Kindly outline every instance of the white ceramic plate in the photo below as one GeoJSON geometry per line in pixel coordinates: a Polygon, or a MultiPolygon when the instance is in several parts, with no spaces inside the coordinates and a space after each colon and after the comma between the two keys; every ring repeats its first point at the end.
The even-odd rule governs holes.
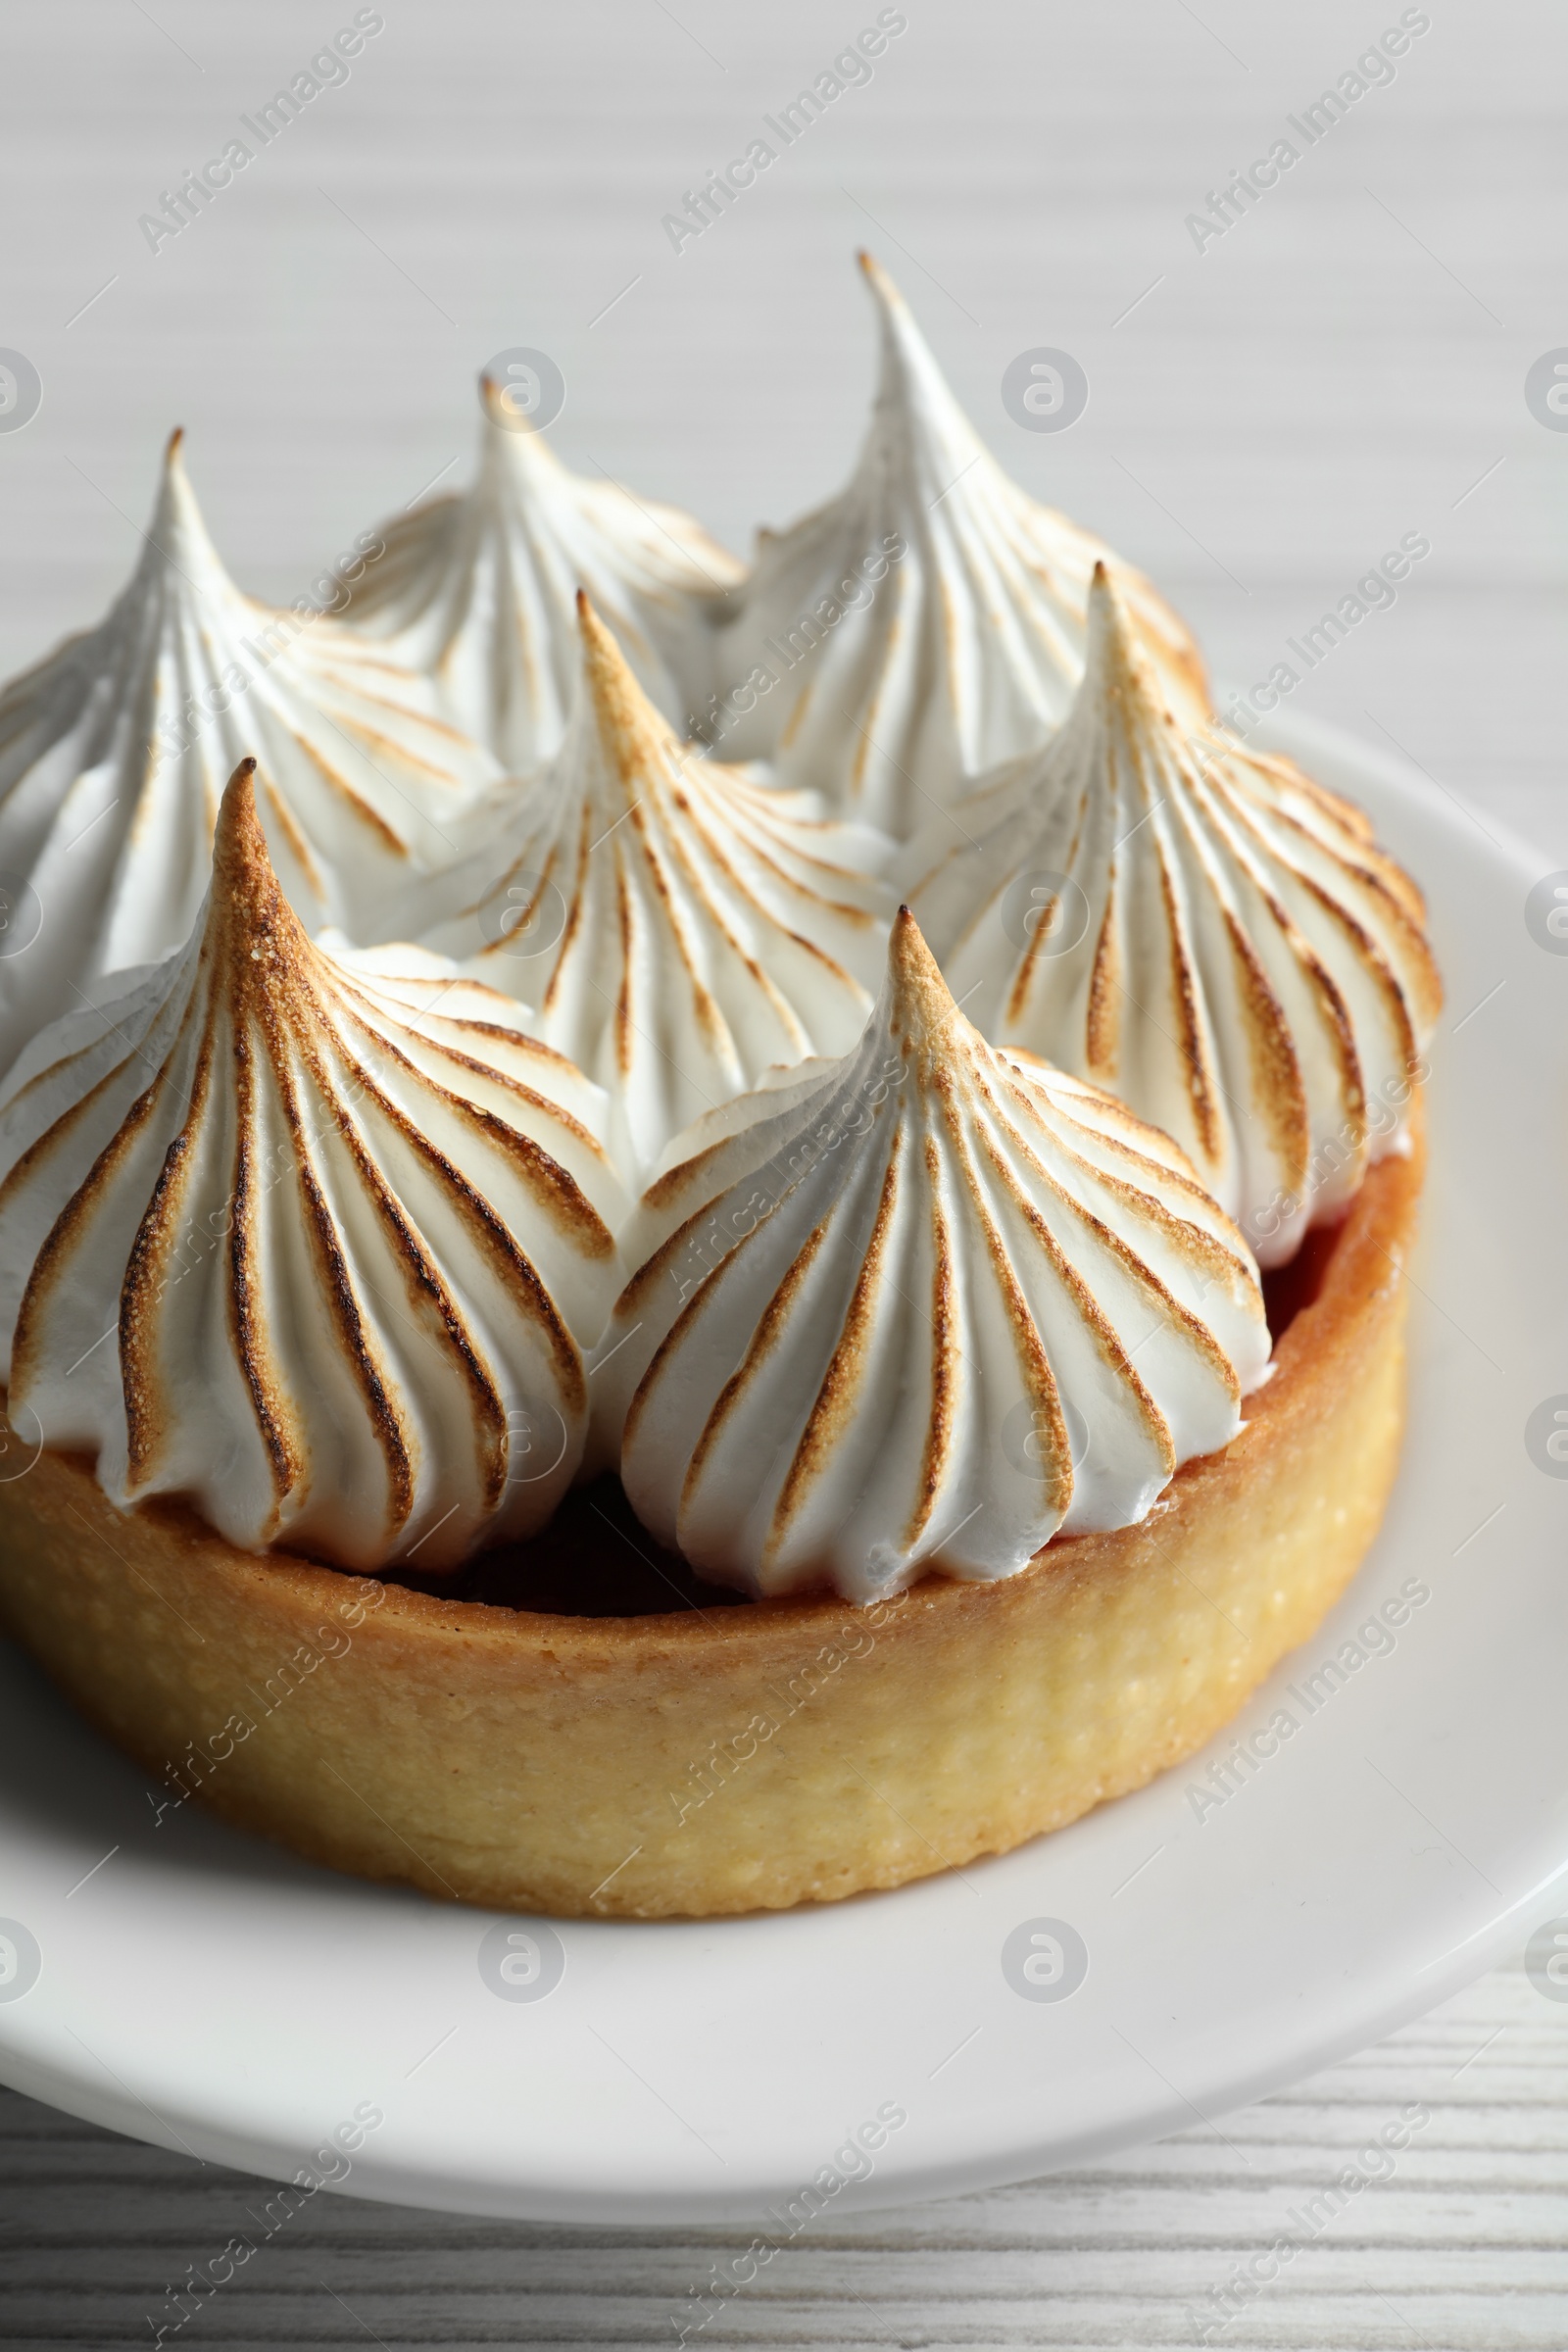
{"type": "Polygon", "coordinates": [[[1568,955],[1536,943],[1525,917],[1540,861],[1492,835],[1435,788],[1327,731],[1294,722],[1277,740],[1364,806],[1427,889],[1450,1000],[1434,1055],[1432,1168],[1423,1243],[1411,1276],[1413,1414],[1403,1472],[1385,1532],[1341,1608],[1204,1756],[1049,1839],[898,1892],[792,1914],[708,1924],[559,1923],[565,1971],[544,1998],[499,1998],[478,1965],[491,1918],[318,1871],[186,1809],[156,1826],[142,1775],[81,1726],[21,1655],[0,1649],[0,1916],[22,1923],[40,1955],[30,1989],[0,1982],[0,2079],[130,2134],[281,2179],[294,2175],[342,2124],[358,2148],[314,2167],[353,2193],[467,2212],[582,2221],[751,2220],[776,2239],[814,2203],[881,2205],[1019,2179],[1148,2139],[1271,2091],[1432,2005],[1536,1925],[1568,1859],[1567,1466],[1544,1472],[1527,1448],[1568,1388],[1568,1221],[1563,1199],[1568,955]],[[1030,1922],[1065,1922],[1087,1949],[1088,1975],[1064,1999],[1023,1997],[1004,1970],[1004,1948],[1019,1929],[1050,1992],[1053,1946],[1029,1947],[1030,1922]],[[1298,1725],[1218,1802],[1194,1802],[1210,1765],[1285,1708],[1298,1725]],[[1320,1671],[1373,1620],[1353,1669],[1320,1671]]]}

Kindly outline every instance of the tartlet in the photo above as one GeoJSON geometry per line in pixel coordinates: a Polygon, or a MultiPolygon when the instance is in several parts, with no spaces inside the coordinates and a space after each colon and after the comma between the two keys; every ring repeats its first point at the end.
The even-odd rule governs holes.
{"type": "MultiPolygon", "coordinates": [[[[492,421],[476,492],[401,528],[358,640],[329,623],[185,741],[134,840],[155,884],[132,947],[120,835],[28,989],[0,994],[17,1055],[0,1080],[0,1373],[27,1468],[0,1489],[0,1617],[92,1720],[149,1770],[157,1812],[193,1798],[323,1863],[495,1908],[633,1917],[722,1914],[847,1897],[1003,1851],[1150,1779],[1200,1745],[1323,1616],[1366,1554],[1396,1470],[1402,1429],[1404,1284],[1425,1164],[1420,1081],[1441,996],[1418,894],[1354,809],[1206,721],[1198,650],[1154,589],[1011,486],[978,447],[893,288],[867,266],[883,325],[884,379],[863,463],[845,497],[763,550],[722,617],[684,521],[656,561],[640,520],[492,421]],[[347,676],[428,751],[406,842],[305,741],[347,676]],[[797,661],[750,652],[753,702],[710,696],[710,759],[676,737],[637,677],[672,708],[854,558],[869,531],[885,555],[797,661]],[[276,737],[280,777],[243,757],[220,807],[212,763],[246,714],[276,737]],[[453,713],[531,773],[508,781],[453,713]],[[543,632],[516,675],[508,649],[530,614],[543,632]],[[882,879],[900,855],[920,920],[882,879]]],[[[109,622],[0,698],[0,839],[66,840],[90,737],[153,792],[134,735],[168,628],[204,645],[250,611],[216,565],[172,455],[157,544],[109,622]],[[161,542],[179,531],[201,562],[186,581],[161,542]],[[56,750],[34,762],[37,705],[59,724],[56,750]]]]}
{"type": "Polygon", "coordinates": [[[160,1804],[197,1796],[228,1819],[331,1866],[496,1909],[629,1917],[747,1912],[893,1886],[1012,1846],[1142,1785],[1204,1743],[1290,1649],[1305,1640],[1359,1566],[1395,1480],[1403,1423],[1404,1281],[1422,1174],[1419,1151],[1374,1167],[1340,1226],[1317,1240],[1316,1291],[1280,1335],[1275,1376],[1248,1405],[1248,1426],[1222,1452],[1189,1463],[1143,1525],[1054,1543],[1021,1576],[983,1585],[932,1577],[865,1612],[830,1595],[710,1608],[670,1592],[667,1613],[589,1618],[447,1598],[229,1546],[178,1504],[117,1513],[82,1460],[48,1454],[6,1490],[0,1602],[10,1625],[81,1710],[149,1771],[160,1804]]]}

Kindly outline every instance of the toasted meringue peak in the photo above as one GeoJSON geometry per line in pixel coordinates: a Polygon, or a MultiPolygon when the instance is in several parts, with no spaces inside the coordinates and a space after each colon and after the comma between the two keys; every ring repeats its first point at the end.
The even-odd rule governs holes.
{"type": "Polygon", "coordinates": [[[622,1256],[637,1267],[594,1354],[596,1444],[609,1451],[619,1434],[621,1479],[642,1520],[706,1577],[763,1597],[829,1585],[858,1603],[903,1587],[929,1569],[980,1581],[1017,1573],[1054,1533],[1120,1527],[1144,1518],[1181,1461],[1224,1446],[1239,1429],[1239,1397],[1262,1377],[1270,1347],[1260,1293],[1245,1245],[1171,1144],[1102,1093],[1031,1058],[992,1050],[955,1005],[907,909],[895,923],[883,992],[858,1046],[841,1060],[784,1075],[699,1123],[647,1191],[623,1238],[622,1256]]]}
{"type": "Polygon", "coordinates": [[[1108,1088],[1178,1140],[1266,1266],[1292,1257],[1310,1224],[1338,1216],[1374,1159],[1405,1144],[1409,1107],[1442,999],[1416,886],[1375,843],[1367,818],[1281,757],[1246,750],[1212,727],[1189,732],[1140,650],[1118,590],[1100,566],[1092,593],[1090,663],[1068,723],[1043,752],[1004,766],[927,830],[910,855],[911,900],[953,988],[989,1038],[1028,1048],[1108,1088]]]}
{"type": "Polygon", "coordinates": [[[560,750],[569,718],[579,658],[573,596],[585,587],[653,702],[670,717],[682,721],[710,691],[712,662],[711,606],[742,576],[743,566],[677,509],[635,498],[608,476],[600,482],[568,471],[540,433],[521,424],[493,381],[480,378],[484,415],[478,471],[467,492],[435,500],[382,526],[385,553],[351,610],[351,621],[434,679],[450,714],[518,774],[533,774],[560,750]]]}
{"type": "Polygon", "coordinates": [[[73,1013],[33,1040],[0,1091],[0,1338],[14,1411],[31,1411],[49,1446],[92,1454],[103,1490],[122,1508],[158,1494],[185,1496],[230,1541],[250,1550],[280,1545],[363,1571],[405,1560],[430,1572],[542,1523],[575,1474],[588,1423],[582,1346],[597,1336],[619,1280],[612,1231],[625,1203],[593,1125],[603,1099],[553,1054],[515,1032],[508,1007],[438,977],[343,965],[308,942],[270,866],[247,760],[229,783],[217,827],[211,897],[188,945],[101,1010],[73,1013]]]}
{"type": "Polygon", "coordinates": [[[27,944],[0,956],[0,1068],[38,1027],[76,1004],[97,975],[163,959],[187,940],[207,891],[214,823],[225,780],[241,756],[257,755],[262,819],[283,886],[310,923],[337,922],[355,937],[378,938],[386,906],[416,872],[461,857],[499,772],[496,761],[438,717],[432,688],[327,618],[268,608],[239,593],[220,564],[185,477],[178,432],[170,441],[159,496],[136,571],[105,617],[0,691],[0,884],[27,944]]]}
{"type": "Polygon", "coordinates": [[[652,708],[608,628],[580,596],[580,686],[571,730],[551,771],[524,790],[496,844],[430,893],[442,912],[419,932],[425,944],[535,1006],[534,1033],[564,1053],[609,1090],[619,1116],[618,1147],[625,1165],[639,1176],[671,1136],[705,1109],[751,1086],[769,1064],[845,1051],[862,1027],[878,970],[892,899],[875,872],[889,846],[863,828],[820,819],[813,796],[777,790],[691,753],[652,708]]]}
{"type": "MultiPolygon", "coordinates": [[[[891,279],[865,255],[859,257],[880,322],[881,371],[870,426],[854,477],[840,495],[779,535],[761,534],[756,564],[719,638],[716,736],[729,759],[775,758],[783,781],[819,786],[843,808],[905,838],[960,790],[963,779],[1040,744],[1064,717],[1082,668],[1088,581],[1103,545],[1061,514],[1038,505],[1004,474],[965,418],[891,279]],[[736,688],[752,698],[743,715],[730,697],[736,688]]],[[[1127,574],[1139,627],[1195,710],[1204,695],[1202,664],[1186,628],[1142,575],[1127,574]]]]}

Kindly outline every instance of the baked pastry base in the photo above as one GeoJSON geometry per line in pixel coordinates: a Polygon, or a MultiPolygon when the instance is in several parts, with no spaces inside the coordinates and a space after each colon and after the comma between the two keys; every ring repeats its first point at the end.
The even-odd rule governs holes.
{"type": "Polygon", "coordinates": [[[1335,1235],[1314,1238],[1297,1287],[1318,1289],[1283,1330],[1276,1371],[1226,1451],[1187,1465],[1143,1526],[1053,1544],[1017,1578],[986,1586],[930,1578],[903,1597],[860,1612],[832,1597],[736,1606],[691,1583],[666,1614],[582,1616],[519,1610],[238,1552],[179,1507],[117,1513],[82,1461],[49,1453],[0,1492],[0,1614],[87,1716],[145,1766],[172,1804],[187,1790],[234,1822],[336,1868],[505,1911],[651,1917],[747,1912],[888,1887],[1016,1844],[1135,1788],[1202,1745],[1337,1599],[1374,1538],[1396,1468],[1403,1424],[1403,1280],[1422,1181],[1420,1152],[1374,1168],[1335,1235]]]}

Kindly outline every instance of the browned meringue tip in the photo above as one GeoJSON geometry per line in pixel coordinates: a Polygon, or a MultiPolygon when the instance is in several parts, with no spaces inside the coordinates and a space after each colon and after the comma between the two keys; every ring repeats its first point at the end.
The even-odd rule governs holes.
{"type": "Polygon", "coordinates": [[[1089,592],[1085,680],[1093,673],[1103,682],[1136,687],[1150,704],[1164,710],[1167,699],[1146,657],[1115,578],[1102,561],[1097,561],[1089,592]]]}
{"type": "Polygon", "coordinates": [[[213,850],[214,899],[213,921],[220,906],[227,910],[246,909],[250,917],[275,928],[277,916],[286,905],[272,865],[257,808],[255,782],[258,764],[255,757],[245,757],[236,766],[223,792],[215,830],[213,850]]]}
{"type": "Polygon", "coordinates": [[[236,859],[249,863],[258,857],[270,867],[256,808],[254,781],[258,764],[256,758],[247,755],[234,768],[222,794],[214,836],[214,870],[230,869],[236,859]]]}
{"type": "Polygon", "coordinates": [[[487,369],[481,369],[476,380],[485,420],[506,433],[510,443],[529,452],[534,460],[549,456],[546,435],[531,417],[513,408],[508,401],[508,387],[495,379],[487,369]]]}
{"type": "Polygon", "coordinates": [[[954,1021],[957,1008],[913,913],[906,905],[901,906],[890,933],[887,967],[889,1011],[893,1025],[917,1044],[932,1041],[954,1021]]]}
{"type": "Polygon", "coordinates": [[[166,441],[154,492],[152,513],[146,537],[148,547],[168,559],[174,540],[193,527],[205,536],[183,460],[184,426],[173,427],[166,441]]]}
{"type": "Polygon", "coordinates": [[[602,619],[580,585],[576,593],[576,607],[583,651],[584,682],[594,710],[602,743],[613,759],[624,782],[655,759],[661,746],[672,739],[670,728],[647,698],[630,667],[612,631],[602,619]]]}
{"type": "Polygon", "coordinates": [[[1103,560],[1096,560],[1090,585],[1088,601],[1091,611],[1101,614],[1105,625],[1113,627],[1119,635],[1130,639],[1134,633],[1116,576],[1103,560]]]}
{"type": "Polygon", "coordinates": [[[875,299],[884,310],[902,309],[902,298],[897,286],[885,269],[867,249],[861,248],[857,251],[857,263],[875,299]]]}
{"type": "Polygon", "coordinates": [[[612,685],[618,690],[634,688],[635,684],[613,633],[599,615],[585,590],[580,585],[575,592],[575,606],[588,681],[597,698],[602,688],[612,685]]]}
{"type": "Polygon", "coordinates": [[[899,408],[910,399],[914,384],[935,365],[916,320],[901,291],[886,270],[866,251],[858,258],[874,307],[879,365],[875,400],[899,408]]]}
{"type": "Polygon", "coordinates": [[[509,414],[504,410],[505,390],[485,368],[478,373],[477,382],[482,411],[488,422],[514,434],[527,421],[514,414],[509,414]]]}

